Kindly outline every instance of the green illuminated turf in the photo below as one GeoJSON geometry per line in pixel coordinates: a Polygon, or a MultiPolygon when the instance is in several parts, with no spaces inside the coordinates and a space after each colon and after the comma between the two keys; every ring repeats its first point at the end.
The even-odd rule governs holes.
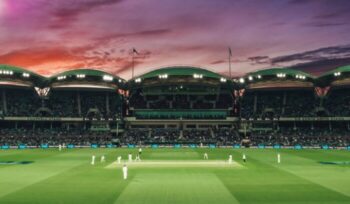
{"type": "Polygon", "coordinates": [[[136,154],[137,149],[66,149],[61,152],[55,149],[39,150],[0,150],[0,203],[85,203],[146,203],[231,203],[327,203],[350,203],[350,150],[289,150],[259,149],[165,149],[161,148],[155,149],[143,149],[142,162],[129,165],[129,180],[122,180],[121,166],[114,163],[118,155],[122,155],[124,160],[129,152],[136,154]],[[225,161],[230,153],[236,163],[229,166],[225,161]],[[91,154],[96,154],[97,158],[95,166],[90,165],[91,154]],[[282,163],[277,165],[276,158],[277,151],[281,153],[282,163]],[[106,155],[107,162],[100,164],[99,159],[102,154],[106,155]],[[241,157],[243,152],[247,155],[248,163],[242,163],[241,157]],[[209,161],[203,161],[203,152],[209,153],[209,161]]]}

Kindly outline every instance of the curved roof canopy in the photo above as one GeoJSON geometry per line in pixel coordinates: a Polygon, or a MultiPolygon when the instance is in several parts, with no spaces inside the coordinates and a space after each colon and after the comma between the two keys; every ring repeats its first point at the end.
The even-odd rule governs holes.
{"type": "Polygon", "coordinates": [[[46,81],[45,77],[42,76],[31,71],[27,70],[23,68],[14,66],[1,64],[0,67],[0,81],[23,81],[32,83],[32,85],[36,86],[38,85],[39,86],[44,83],[45,79],[46,81]]]}
{"type": "MultiPolygon", "coordinates": [[[[318,76],[317,83],[317,84],[321,86],[325,86],[332,85],[333,83],[334,82],[339,81],[338,85],[342,85],[349,84],[350,76],[350,65],[346,65],[348,66],[342,66],[328,72],[327,72],[319,77],[318,76]],[[343,82],[340,82],[341,81],[343,82]]],[[[335,85],[335,83],[333,84],[335,85]]]]}
{"type": "Polygon", "coordinates": [[[76,87],[80,87],[78,86],[84,87],[84,86],[82,82],[92,83],[96,82],[97,83],[112,84],[116,84],[120,87],[124,87],[126,81],[123,79],[112,74],[103,71],[92,69],[74,69],[76,70],[71,70],[59,73],[59,74],[54,75],[49,78],[50,83],[68,83],[66,82],[74,83],[78,82],[80,83],[73,86],[76,87]]]}
{"type": "Polygon", "coordinates": [[[249,73],[244,76],[246,77],[241,78],[237,81],[240,85],[249,89],[259,89],[282,88],[309,88],[313,87],[314,76],[299,70],[287,68],[272,68],[268,69],[265,69],[249,73]]]}
{"type": "Polygon", "coordinates": [[[275,68],[265,69],[249,73],[245,76],[258,76],[260,75],[261,77],[266,76],[277,76],[277,74],[285,74],[286,76],[290,76],[294,77],[298,75],[304,76],[308,78],[314,78],[313,76],[305,72],[299,70],[286,68],[282,68],[278,67],[280,68],[275,68]]]}
{"type": "Polygon", "coordinates": [[[56,74],[50,77],[50,79],[52,79],[56,78],[60,76],[76,76],[80,74],[87,76],[104,77],[102,76],[108,75],[112,76],[114,78],[119,80],[120,79],[124,81],[124,80],[119,77],[116,76],[112,74],[102,71],[94,69],[75,69],[73,70],[65,71],[58,74],[56,74]]]}
{"type": "Polygon", "coordinates": [[[149,87],[149,86],[153,87],[170,85],[179,84],[179,83],[184,84],[200,85],[217,86],[219,85],[232,86],[232,81],[224,76],[219,74],[202,68],[189,66],[172,66],[170,67],[160,68],[138,76],[130,80],[128,84],[129,88],[142,86],[145,87],[149,87]]]}
{"type": "Polygon", "coordinates": [[[202,75],[202,77],[212,78],[216,78],[219,79],[223,77],[225,77],[224,76],[202,68],[187,66],[174,66],[170,67],[167,67],[151,71],[145,74],[139,76],[134,78],[139,78],[143,79],[157,77],[157,79],[160,75],[164,75],[165,74],[169,76],[192,76],[195,74],[202,75]]]}

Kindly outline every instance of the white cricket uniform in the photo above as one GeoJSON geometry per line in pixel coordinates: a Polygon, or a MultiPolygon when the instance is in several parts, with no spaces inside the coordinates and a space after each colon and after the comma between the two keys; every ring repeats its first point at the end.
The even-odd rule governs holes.
{"type": "Polygon", "coordinates": [[[244,161],[245,163],[246,160],[246,155],[244,153],[242,158],[244,161]]]}
{"type": "Polygon", "coordinates": [[[123,170],[123,176],[124,180],[127,179],[128,171],[128,170],[127,166],[123,166],[122,172],[123,170]]]}
{"type": "Polygon", "coordinates": [[[117,159],[118,163],[119,165],[121,162],[122,157],[120,156],[119,155],[117,159]]]}
{"type": "Polygon", "coordinates": [[[92,156],[91,165],[93,165],[95,164],[95,155],[92,156]]]}
{"type": "Polygon", "coordinates": [[[232,162],[232,155],[229,155],[229,160],[228,161],[230,165],[232,162]]]}
{"type": "Polygon", "coordinates": [[[277,156],[277,162],[280,163],[281,163],[281,157],[279,153],[277,156]]]}
{"type": "Polygon", "coordinates": [[[136,155],[135,161],[141,161],[140,156],[140,154],[136,155]]]}
{"type": "Polygon", "coordinates": [[[204,159],[208,159],[208,154],[206,152],[204,155],[204,159]]]}
{"type": "Polygon", "coordinates": [[[59,151],[63,150],[62,149],[62,145],[60,143],[59,145],[59,151]]]}
{"type": "Polygon", "coordinates": [[[129,154],[128,157],[128,161],[131,162],[132,162],[132,154],[129,154]]]}
{"type": "Polygon", "coordinates": [[[103,154],[101,157],[101,162],[105,162],[105,156],[103,154]]]}

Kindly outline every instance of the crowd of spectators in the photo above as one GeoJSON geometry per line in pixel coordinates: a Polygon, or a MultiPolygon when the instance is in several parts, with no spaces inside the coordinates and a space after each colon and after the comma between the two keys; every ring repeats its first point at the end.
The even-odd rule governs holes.
{"type": "Polygon", "coordinates": [[[0,129],[0,145],[16,145],[25,144],[29,146],[39,146],[42,144],[54,145],[65,144],[71,144],[84,146],[84,145],[88,146],[92,144],[97,144],[101,145],[110,144],[112,141],[112,135],[108,132],[97,132],[77,129],[73,130],[64,130],[60,128],[46,129],[26,129],[22,128],[18,129],[10,128],[0,129]]]}
{"type": "Polygon", "coordinates": [[[37,111],[40,106],[41,108],[41,100],[34,91],[35,90],[23,90],[15,89],[11,90],[5,90],[5,95],[7,96],[0,96],[2,101],[3,99],[2,97],[6,97],[5,98],[7,110],[6,112],[4,108],[2,105],[3,110],[2,111],[4,115],[9,116],[30,116],[35,113],[36,109],[37,111]]]}
{"type": "Polygon", "coordinates": [[[15,89],[11,90],[7,89],[0,91],[0,116],[15,116],[24,117],[41,116],[64,117],[88,117],[89,113],[93,112],[92,117],[97,118],[97,117],[104,118],[112,118],[116,115],[120,115],[121,109],[123,102],[121,96],[113,92],[83,91],[79,92],[75,91],[61,90],[52,90],[47,97],[40,98],[34,90],[28,89],[15,89]],[[80,113],[79,110],[79,100],[80,102],[80,113]],[[109,106],[107,109],[107,99],[109,106]],[[80,96],[78,100],[78,92],[80,96]],[[1,93],[4,91],[5,94],[1,93]]]}
{"type": "Polygon", "coordinates": [[[116,141],[112,139],[117,139],[117,143],[121,145],[134,144],[140,145],[157,144],[163,145],[182,144],[195,144],[200,145],[215,144],[219,146],[231,146],[237,144],[242,144],[242,140],[248,140],[251,146],[265,145],[270,146],[276,145],[289,146],[299,145],[306,146],[316,146],[326,145],[338,147],[346,146],[350,146],[350,131],[345,129],[335,128],[331,130],[326,128],[296,128],[282,128],[278,130],[270,131],[253,131],[246,135],[240,134],[235,128],[191,129],[180,130],[176,128],[154,128],[150,129],[146,128],[134,129],[130,129],[116,138],[109,132],[102,132],[83,130],[79,129],[65,130],[59,128],[27,129],[21,128],[17,129],[11,128],[0,129],[0,145],[16,145],[25,144],[29,146],[39,146],[42,144],[47,144],[53,146],[61,144],[71,144],[83,146],[88,146],[92,144],[106,145],[116,141]]]}
{"type": "Polygon", "coordinates": [[[135,109],[180,109],[178,110],[187,109],[227,109],[232,107],[233,102],[233,98],[229,94],[211,95],[164,95],[160,96],[156,95],[151,95],[143,96],[140,90],[132,94],[129,101],[130,103],[130,107],[133,107],[135,109]]]}
{"type": "Polygon", "coordinates": [[[277,144],[285,146],[292,146],[296,145],[309,146],[319,146],[323,145],[338,146],[346,146],[350,145],[350,131],[343,129],[335,129],[331,130],[323,128],[316,128],[312,129],[308,128],[300,128],[296,129],[290,128],[283,128],[278,131],[266,132],[262,131],[258,132],[254,132],[248,137],[252,145],[257,145],[262,144],[270,146],[277,144]]]}
{"type": "Polygon", "coordinates": [[[247,119],[253,118],[270,119],[284,117],[310,117],[315,116],[315,108],[317,105],[316,98],[312,90],[299,90],[295,91],[275,91],[253,92],[246,92],[241,101],[241,117],[247,119]]]}
{"type": "Polygon", "coordinates": [[[327,95],[325,99],[324,102],[325,109],[326,109],[329,116],[350,116],[350,91],[346,89],[340,89],[336,90],[331,90],[331,91],[328,96],[327,95]]]}

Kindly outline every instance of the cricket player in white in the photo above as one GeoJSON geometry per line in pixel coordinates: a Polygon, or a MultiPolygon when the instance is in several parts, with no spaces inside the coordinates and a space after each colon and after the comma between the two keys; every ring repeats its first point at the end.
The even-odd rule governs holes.
{"type": "Polygon", "coordinates": [[[100,159],[101,163],[105,162],[105,156],[103,154],[101,157],[101,161],[100,159]]]}
{"type": "Polygon", "coordinates": [[[62,149],[62,145],[60,143],[59,145],[59,151],[63,150],[62,149]]]}
{"type": "Polygon", "coordinates": [[[94,165],[95,163],[95,155],[92,155],[91,165],[94,165]]]}
{"type": "Polygon", "coordinates": [[[278,164],[281,163],[281,156],[279,152],[277,155],[277,160],[278,164]]]}
{"type": "Polygon", "coordinates": [[[123,173],[123,177],[125,181],[127,178],[128,169],[126,165],[127,164],[124,164],[122,169],[123,173]]]}
{"type": "Polygon", "coordinates": [[[140,156],[140,154],[137,154],[135,160],[136,161],[141,161],[140,156]]]}
{"type": "Polygon", "coordinates": [[[138,151],[139,151],[139,155],[141,155],[142,151],[142,150],[141,146],[138,151]]]}
{"type": "Polygon", "coordinates": [[[128,154],[128,161],[131,162],[132,162],[132,154],[128,154]]]}
{"type": "Polygon", "coordinates": [[[232,155],[229,155],[229,160],[228,161],[230,165],[232,162],[232,155]]]}
{"type": "Polygon", "coordinates": [[[118,164],[122,163],[121,162],[122,157],[120,156],[117,157],[118,164]]]}
{"type": "Polygon", "coordinates": [[[207,160],[208,159],[208,155],[205,151],[204,155],[204,159],[207,160]]]}
{"type": "Polygon", "coordinates": [[[246,156],[243,152],[242,160],[243,158],[243,162],[246,162],[246,156]]]}

